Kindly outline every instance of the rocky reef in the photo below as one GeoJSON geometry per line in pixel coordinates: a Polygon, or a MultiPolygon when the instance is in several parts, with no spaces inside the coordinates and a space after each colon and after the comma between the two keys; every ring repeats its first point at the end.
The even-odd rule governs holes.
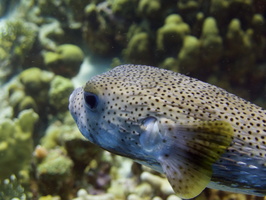
{"type": "MultiPolygon", "coordinates": [[[[266,4],[264,0],[233,0],[229,1],[219,0],[204,1],[188,0],[169,1],[157,0],[93,0],[89,1],[63,0],[3,0],[0,5],[0,156],[0,199],[69,200],[101,200],[178,200],[164,176],[122,157],[113,155],[97,147],[85,140],[78,130],[68,111],[68,99],[75,86],[71,79],[87,70],[95,74],[103,62],[109,67],[127,63],[153,65],[189,75],[222,87],[261,106],[266,107],[266,28],[266,4]],[[93,69],[84,63],[85,58],[92,63],[93,69]]],[[[207,189],[196,199],[201,200],[259,200],[255,197],[207,189]]]]}

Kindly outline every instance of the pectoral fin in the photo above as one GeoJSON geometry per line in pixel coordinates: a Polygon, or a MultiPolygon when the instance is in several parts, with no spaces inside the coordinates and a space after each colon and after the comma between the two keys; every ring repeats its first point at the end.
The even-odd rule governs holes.
{"type": "Polygon", "coordinates": [[[196,122],[191,125],[186,126],[182,125],[178,125],[176,126],[167,124],[163,124],[160,128],[161,133],[165,136],[165,141],[166,147],[162,152],[158,159],[169,181],[177,195],[185,199],[193,198],[200,194],[206,187],[211,180],[212,172],[212,164],[219,159],[221,155],[229,146],[232,141],[233,129],[229,123],[221,121],[210,121],[206,122],[196,122]]]}

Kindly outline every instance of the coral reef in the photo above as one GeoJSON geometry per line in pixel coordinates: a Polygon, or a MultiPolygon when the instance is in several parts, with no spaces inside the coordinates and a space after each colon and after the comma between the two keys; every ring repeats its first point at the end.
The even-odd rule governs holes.
{"type": "Polygon", "coordinates": [[[45,94],[41,94],[42,92],[46,93],[45,89],[47,90],[51,81],[54,76],[52,73],[40,70],[39,68],[30,68],[26,70],[25,70],[19,75],[19,79],[23,86],[24,86],[25,92],[26,93],[30,95],[37,96],[41,96],[33,99],[39,99],[38,102],[40,102],[43,97],[47,95],[45,94]]]}
{"type": "Polygon", "coordinates": [[[201,59],[202,65],[206,65],[205,69],[207,69],[216,64],[221,57],[222,53],[223,44],[222,43],[222,38],[220,37],[218,27],[217,27],[215,18],[211,17],[207,17],[204,21],[202,29],[202,33],[200,39],[200,43],[201,59]]]}
{"type": "Polygon", "coordinates": [[[67,111],[68,103],[68,99],[70,94],[74,88],[72,82],[68,79],[48,71],[42,70],[36,67],[25,70],[21,73],[7,86],[8,94],[7,98],[13,110],[14,116],[18,116],[19,112],[25,109],[31,108],[39,115],[42,120],[47,120],[50,113],[56,114],[63,113],[67,111]]]}
{"type": "Polygon", "coordinates": [[[200,42],[196,37],[192,36],[189,35],[184,38],[183,46],[178,54],[178,66],[180,67],[180,71],[192,71],[196,70],[199,65],[200,61],[200,42]],[[191,59],[192,58],[194,59],[191,59]]]}
{"type": "Polygon", "coordinates": [[[47,67],[49,69],[55,73],[55,74],[64,76],[65,77],[74,77],[79,72],[80,66],[83,61],[84,57],[84,55],[82,51],[78,46],[70,44],[65,44],[57,47],[56,48],[54,52],[49,51],[44,53],[44,63],[47,67]]]}
{"type": "Polygon", "coordinates": [[[19,70],[21,69],[21,65],[25,60],[26,56],[30,51],[33,46],[37,35],[37,26],[34,24],[29,22],[25,22],[19,19],[13,20],[7,20],[9,19],[3,21],[0,30],[0,70],[0,83],[3,83],[3,81],[7,80],[19,70]]]}
{"type": "Polygon", "coordinates": [[[127,0],[114,0],[111,5],[112,13],[113,11],[114,15],[117,15],[126,19],[131,19],[135,17],[135,12],[137,5],[138,1],[136,0],[129,1],[127,0]]]}
{"type": "Polygon", "coordinates": [[[111,25],[116,26],[113,24],[114,16],[110,8],[105,4],[109,4],[106,2],[103,3],[97,6],[96,5],[92,3],[87,6],[86,5],[85,12],[86,22],[83,31],[83,37],[87,44],[90,49],[96,54],[103,55],[107,55],[111,53],[116,47],[116,45],[114,39],[114,30],[111,25]],[[110,22],[111,23],[106,23],[106,21],[105,16],[110,22]],[[101,15],[102,12],[107,14],[106,15],[101,15]]]}
{"type": "Polygon", "coordinates": [[[141,63],[146,64],[151,63],[151,60],[150,60],[152,52],[151,50],[151,46],[149,36],[148,34],[144,32],[140,32],[140,33],[135,34],[130,40],[124,52],[125,59],[131,60],[132,63],[141,63]]]}
{"type": "Polygon", "coordinates": [[[29,68],[18,75],[17,82],[9,86],[9,98],[14,100],[12,104],[16,116],[24,107],[33,108],[40,116],[43,120],[44,115],[41,113],[45,113],[48,107],[46,106],[48,101],[47,96],[48,98],[48,93],[50,88],[50,84],[53,78],[54,78],[54,74],[50,72],[42,70],[38,68],[29,68]]]}
{"type": "Polygon", "coordinates": [[[86,190],[82,189],[81,188],[78,192],[77,196],[79,197],[76,198],[72,200],[115,200],[115,197],[111,194],[94,195],[89,195],[86,190]]]}
{"type": "Polygon", "coordinates": [[[138,12],[144,17],[146,17],[152,19],[153,19],[160,15],[159,14],[161,8],[161,4],[160,0],[140,0],[138,5],[137,12],[138,12]]]}
{"type": "MultiPolygon", "coordinates": [[[[62,38],[65,33],[61,26],[60,22],[57,20],[53,20],[53,21],[47,24],[43,24],[40,28],[38,38],[42,47],[46,50],[56,51],[59,41],[60,43],[60,38],[62,38]]],[[[44,54],[44,61],[46,65],[47,64],[46,62],[50,63],[48,62],[52,59],[50,57],[46,58],[46,55],[44,54]],[[48,61],[45,60],[46,59],[48,59],[48,61]]],[[[57,57],[59,56],[58,54],[57,57]]]]}
{"type": "Polygon", "coordinates": [[[67,111],[68,107],[68,97],[74,89],[72,82],[68,79],[61,76],[55,76],[55,78],[51,81],[50,85],[50,89],[48,95],[49,104],[59,112],[63,112],[67,111]]]}
{"type": "Polygon", "coordinates": [[[161,66],[165,69],[168,69],[173,71],[178,72],[180,71],[178,65],[179,67],[178,63],[177,59],[176,59],[172,57],[168,57],[159,65],[161,66]]]}
{"type": "Polygon", "coordinates": [[[20,112],[18,118],[13,120],[7,119],[0,121],[0,153],[1,157],[0,162],[1,169],[0,174],[0,180],[7,178],[14,174],[18,175],[21,170],[28,170],[29,165],[31,158],[31,154],[33,151],[33,131],[34,125],[38,119],[38,115],[31,109],[20,112]],[[19,157],[19,163],[17,159],[18,159],[19,157]]]}
{"type": "Polygon", "coordinates": [[[100,160],[102,154],[102,150],[84,139],[77,128],[69,113],[68,113],[62,121],[57,120],[50,124],[48,128],[46,129],[45,136],[41,139],[40,143],[42,147],[48,150],[51,150],[60,146],[63,146],[68,155],[75,163],[81,167],[85,168],[93,159],[100,160]],[[68,123],[68,126],[63,125],[68,123]]]}
{"type": "Polygon", "coordinates": [[[157,30],[157,36],[156,43],[157,49],[166,55],[171,56],[176,56],[182,46],[184,37],[190,33],[190,28],[188,24],[184,23],[181,16],[177,14],[168,15],[163,26],[157,30]]]}
{"type": "Polygon", "coordinates": [[[142,181],[148,182],[154,188],[159,191],[159,193],[166,195],[170,195],[175,193],[174,192],[172,188],[166,178],[163,178],[152,174],[148,172],[143,172],[140,177],[142,181]]]}
{"type": "Polygon", "coordinates": [[[72,177],[71,177],[73,165],[73,161],[65,155],[64,154],[60,149],[56,149],[49,151],[49,153],[41,162],[37,168],[37,174],[38,186],[41,193],[45,195],[52,194],[60,194],[61,196],[66,198],[68,195],[67,191],[71,192],[70,191],[72,186],[71,181],[72,177]],[[63,193],[59,191],[64,191],[64,193],[63,193]]]}
{"type": "Polygon", "coordinates": [[[48,196],[42,196],[37,200],[60,200],[62,199],[58,196],[46,195],[48,196]]]}

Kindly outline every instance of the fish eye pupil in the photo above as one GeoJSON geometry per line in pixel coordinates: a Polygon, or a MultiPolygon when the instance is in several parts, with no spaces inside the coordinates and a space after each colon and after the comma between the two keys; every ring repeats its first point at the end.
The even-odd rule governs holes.
{"type": "Polygon", "coordinates": [[[90,109],[92,109],[96,108],[97,104],[98,104],[98,99],[97,95],[94,94],[89,92],[84,92],[84,98],[87,105],[90,109]]]}

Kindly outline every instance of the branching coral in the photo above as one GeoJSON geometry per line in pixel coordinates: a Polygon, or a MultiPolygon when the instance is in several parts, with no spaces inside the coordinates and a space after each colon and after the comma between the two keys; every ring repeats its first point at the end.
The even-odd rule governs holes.
{"type": "Polygon", "coordinates": [[[24,169],[29,170],[29,165],[31,158],[31,154],[33,150],[33,131],[34,125],[38,119],[38,115],[34,111],[30,109],[31,110],[25,110],[20,113],[17,119],[11,120],[12,119],[7,119],[0,121],[0,164],[1,168],[0,173],[0,180],[8,177],[13,174],[19,174],[20,171],[24,169]],[[17,161],[19,157],[19,162],[17,161]]]}
{"type": "Polygon", "coordinates": [[[24,61],[27,55],[31,49],[36,38],[37,34],[37,25],[24,21],[20,19],[15,20],[7,20],[2,22],[3,25],[0,28],[0,82],[5,80],[11,76],[20,69],[21,65],[24,61]]]}

